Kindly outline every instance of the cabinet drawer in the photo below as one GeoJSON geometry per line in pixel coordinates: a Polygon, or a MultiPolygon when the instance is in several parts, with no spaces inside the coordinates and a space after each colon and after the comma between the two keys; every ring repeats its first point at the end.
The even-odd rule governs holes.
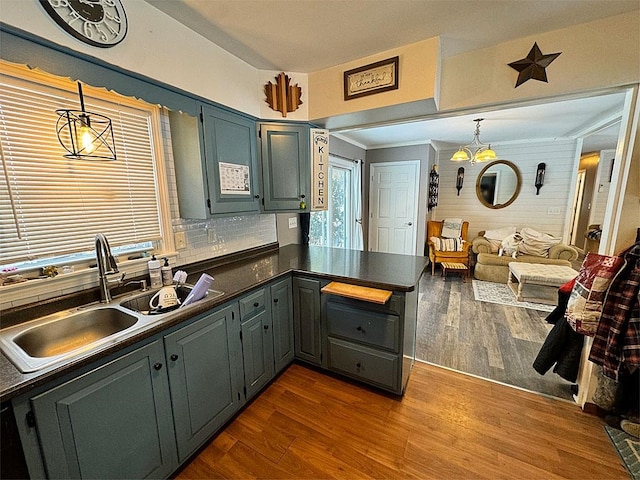
{"type": "Polygon", "coordinates": [[[399,346],[399,339],[400,321],[398,316],[376,311],[367,310],[336,302],[327,301],[326,308],[326,316],[328,325],[329,335],[339,336],[366,344],[391,350],[397,353],[399,346]]]}
{"type": "Polygon", "coordinates": [[[337,339],[329,338],[329,369],[381,386],[395,391],[398,375],[398,356],[390,353],[379,351],[337,339]]]}
{"type": "Polygon", "coordinates": [[[261,289],[243,298],[239,301],[241,322],[254,316],[264,310],[267,302],[265,289],[261,289]]]}

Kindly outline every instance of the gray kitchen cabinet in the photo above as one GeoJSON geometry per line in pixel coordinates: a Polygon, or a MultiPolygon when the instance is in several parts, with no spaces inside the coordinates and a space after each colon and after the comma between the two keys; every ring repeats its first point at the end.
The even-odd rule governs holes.
{"type": "Polygon", "coordinates": [[[310,125],[267,123],[260,123],[260,154],[263,195],[263,211],[309,211],[310,177],[310,125]],[[301,202],[305,203],[305,208],[301,208],[301,202]]]}
{"type": "Polygon", "coordinates": [[[165,336],[164,340],[179,461],[184,461],[203,443],[237,412],[242,402],[239,393],[242,382],[242,371],[240,356],[238,304],[234,303],[206,315],[192,323],[176,331],[165,336]]]}
{"type": "Polygon", "coordinates": [[[315,279],[294,277],[293,285],[294,324],[295,346],[295,357],[301,360],[317,365],[321,365],[323,360],[322,351],[321,307],[320,298],[321,281],[315,279]]]}
{"type": "Polygon", "coordinates": [[[241,314],[241,336],[244,371],[245,396],[247,400],[251,398],[269,382],[274,376],[274,364],[273,341],[271,313],[268,289],[263,288],[246,296],[239,301],[241,314]]]}
{"type": "Polygon", "coordinates": [[[398,394],[402,394],[415,357],[415,308],[417,308],[417,292],[394,293],[384,305],[330,294],[323,295],[322,302],[323,320],[326,324],[327,346],[327,368],[333,371],[398,394]]]}
{"type": "Polygon", "coordinates": [[[271,306],[273,330],[273,337],[275,373],[278,373],[291,363],[294,357],[294,339],[293,316],[293,292],[291,278],[284,279],[270,286],[271,298],[271,306]]]}
{"type": "Polygon", "coordinates": [[[37,428],[47,478],[165,478],[178,467],[163,347],[159,341],[154,341],[91,371],[31,398],[32,420],[37,428]]]}
{"type": "Polygon", "coordinates": [[[235,213],[259,213],[259,180],[257,158],[256,124],[254,119],[219,108],[208,105],[202,105],[200,119],[178,112],[169,113],[180,214],[182,218],[205,219],[213,215],[235,213]]]}

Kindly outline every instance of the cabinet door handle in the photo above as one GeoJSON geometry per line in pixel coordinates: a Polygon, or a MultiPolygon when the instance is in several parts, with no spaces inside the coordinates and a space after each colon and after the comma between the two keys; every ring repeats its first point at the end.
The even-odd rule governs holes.
{"type": "Polygon", "coordinates": [[[301,197],[299,198],[304,199],[305,197],[305,195],[303,194],[299,196],[301,197]]]}
{"type": "Polygon", "coordinates": [[[356,366],[359,370],[361,368],[361,364],[359,361],[356,365],[356,366]]]}
{"type": "Polygon", "coordinates": [[[256,309],[259,305],[259,302],[254,302],[253,305],[256,309]]]}
{"type": "Polygon", "coordinates": [[[176,354],[172,354],[170,357],[171,360],[174,361],[178,360],[179,356],[176,354]]]}
{"type": "Polygon", "coordinates": [[[269,326],[267,325],[265,325],[263,326],[264,330],[268,330],[269,328],[269,326]]]}
{"type": "Polygon", "coordinates": [[[363,330],[364,329],[360,326],[358,326],[356,330],[362,332],[363,330]]]}
{"type": "Polygon", "coordinates": [[[154,369],[158,371],[162,369],[162,363],[155,363],[153,367],[154,369]]]}
{"type": "Polygon", "coordinates": [[[274,303],[278,303],[278,299],[276,297],[273,301],[274,303]]]}
{"type": "Polygon", "coordinates": [[[255,199],[259,199],[260,197],[260,195],[255,195],[254,197],[255,199]]]}

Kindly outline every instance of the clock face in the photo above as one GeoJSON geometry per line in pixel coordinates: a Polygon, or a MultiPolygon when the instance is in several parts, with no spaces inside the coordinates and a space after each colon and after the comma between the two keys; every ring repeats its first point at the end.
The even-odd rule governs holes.
{"type": "Polygon", "coordinates": [[[125,37],[127,30],[127,21],[124,8],[120,0],[40,0],[41,4],[54,21],[74,37],[93,46],[102,47],[111,47],[121,42],[125,37]]]}

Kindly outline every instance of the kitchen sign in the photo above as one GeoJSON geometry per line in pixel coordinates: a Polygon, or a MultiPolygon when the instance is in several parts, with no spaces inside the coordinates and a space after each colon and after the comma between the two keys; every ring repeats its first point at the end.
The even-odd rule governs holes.
{"type": "Polygon", "coordinates": [[[312,186],[311,211],[324,211],[328,209],[327,196],[328,178],[329,134],[328,130],[322,129],[311,129],[311,146],[312,168],[312,186]]]}

